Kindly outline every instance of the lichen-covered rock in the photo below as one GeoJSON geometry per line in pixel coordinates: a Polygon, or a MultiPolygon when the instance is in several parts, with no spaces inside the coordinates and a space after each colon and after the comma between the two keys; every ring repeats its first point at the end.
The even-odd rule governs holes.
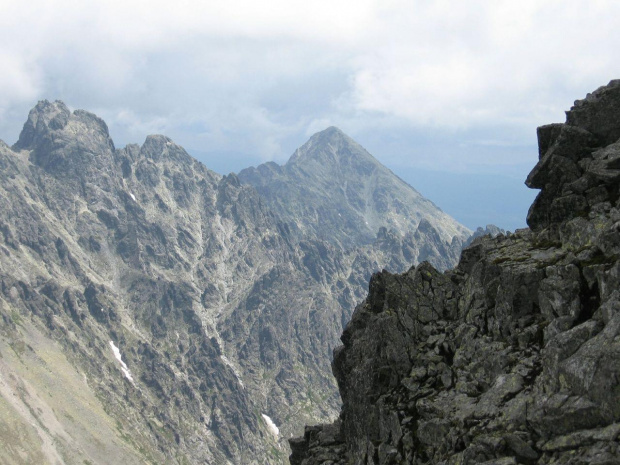
{"type": "Polygon", "coordinates": [[[344,402],[338,424],[312,427],[304,437],[292,441],[292,465],[315,465],[328,455],[334,463],[375,465],[400,464],[620,464],[620,336],[620,207],[618,191],[620,184],[620,81],[613,81],[576,104],[567,116],[567,123],[539,127],[540,160],[528,178],[528,186],[542,189],[527,215],[531,230],[476,239],[464,252],[456,269],[441,274],[425,263],[401,275],[384,272],[373,275],[367,299],[357,307],[341,338],[344,345],[334,351],[333,370],[344,402]],[[336,428],[338,441],[322,441],[322,432],[336,428]]]}

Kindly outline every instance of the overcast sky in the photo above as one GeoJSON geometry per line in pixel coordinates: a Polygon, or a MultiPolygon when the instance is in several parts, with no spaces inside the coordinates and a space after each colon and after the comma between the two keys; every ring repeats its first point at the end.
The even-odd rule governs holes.
{"type": "Polygon", "coordinates": [[[71,107],[90,110],[105,119],[118,148],[130,142],[142,143],[148,133],[167,134],[212,169],[225,173],[270,160],[283,163],[312,134],[331,125],[338,126],[438,205],[471,228],[491,222],[512,229],[525,226],[525,214],[534,194],[521,185],[537,159],[535,127],[545,123],[562,122],[573,101],[620,75],[620,2],[611,0],[432,1],[428,0],[313,0],[213,1],[103,0],[0,0],[0,138],[14,144],[29,110],[39,99],[61,99],[71,107]]]}

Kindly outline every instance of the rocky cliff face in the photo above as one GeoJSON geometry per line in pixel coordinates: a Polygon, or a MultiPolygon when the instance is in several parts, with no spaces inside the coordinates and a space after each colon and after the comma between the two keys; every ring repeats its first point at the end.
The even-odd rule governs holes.
{"type": "Polygon", "coordinates": [[[115,150],[104,122],[86,111],[70,112],[63,103],[41,102],[32,112],[14,148],[0,147],[1,283],[3,405],[12,414],[2,417],[3,444],[16,444],[5,456],[14,463],[80,463],[84,460],[96,463],[181,463],[201,461],[211,463],[270,463],[271,449],[277,442],[259,415],[263,406],[250,398],[227,359],[217,330],[218,314],[232,294],[227,284],[242,292],[244,278],[251,282],[289,253],[282,236],[272,237],[277,225],[270,214],[260,207],[256,192],[241,187],[234,177],[222,178],[189,157],[182,148],[162,136],[150,136],[143,145],[115,150]],[[235,279],[225,274],[238,269],[235,279]],[[215,305],[202,304],[209,297],[215,305]],[[24,447],[21,436],[30,438],[24,447]]]}
{"type": "Polygon", "coordinates": [[[190,157],[183,149],[165,136],[149,136],[143,144],[116,149],[102,120],[84,110],[70,111],[63,103],[43,101],[32,110],[17,143],[12,148],[0,141],[0,440],[2,459],[8,463],[146,463],[274,464],[287,462],[286,438],[301,433],[301,424],[334,419],[340,407],[335,380],[329,375],[329,361],[340,334],[356,303],[363,298],[365,284],[374,270],[387,266],[400,271],[420,255],[416,240],[426,237],[430,256],[437,257],[450,241],[432,241],[445,233],[421,219],[414,233],[404,236],[382,228],[371,243],[345,250],[337,243],[295,230],[252,186],[242,185],[235,175],[220,177],[190,157]]]}
{"type": "Polygon", "coordinates": [[[343,345],[334,351],[333,371],[344,403],[339,420],[333,424],[307,428],[304,437],[292,441],[291,464],[347,463],[364,464],[620,464],[620,362],[620,208],[618,191],[620,184],[620,81],[614,81],[578,102],[567,114],[567,123],[544,126],[538,129],[540,160],[528,178],[527,185],[542,190],[528,213],[529,229],[475,240],[463,253],[457,268],[442,274],[426,263],[401,275],[382,272],[372,276],[367,299],[357,307],[342,336],[343,345]]]}

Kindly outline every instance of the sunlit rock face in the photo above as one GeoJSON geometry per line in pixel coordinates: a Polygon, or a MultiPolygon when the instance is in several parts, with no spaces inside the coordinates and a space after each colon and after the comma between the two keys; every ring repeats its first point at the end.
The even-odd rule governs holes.
{"type": "MultiPolygon", "coordinates": [[[[468,231],[432,207],[428,218],[394,202],[416,191],[403,185],[392,193],[394,176],[364,154],[348,159],[361,186],[374,186],[367,198],[352,187],[346,190],[355,201],[341,213],[355,219],[354,228],[330,222],[329,234],[307,214],[294,219],[292,210],[325,211],[336,207],[309,195],[306,208],[297,197],[290,211],[233,174],[223,177],[207,169],[166,136],[148,136],[143,144],[116,149],[102,120],[83,110],[70,111],[64,103],[42,101],[32,110],[17,143],[12,148],[0,141],[0,430],[3,457],[10,463],[148,463],[275,464],[288,462],[287,438],[302,432],[302,425],[335,419],[341,405],[330,369],[331,353],[356,304],[363,299],[370,274],[385,267],[399,272],[426,258],[442,269],[453,266],[468,231]],[[354,233],[365,210],[369,225],[361,240],[354,233]]],[[[331,148],[356,144],[336,130],[338,144],[324,134],[311,139],[313,150],[332,154],[331,148]]],[[[315,193],[324,188],[309,185],[318,179],[310,176],[306,188],[315,193]]]]}
{"type": "Polygon", "coordinates": [[[373,275],[366,300],[357,307],[341,338],[343,344],[334,351],[333,371],[344,403],[339,419],[333,424],[306,428],[305,436],[292,441],[292,465],[335,464],[614,464],[619,462],[620,408],[620,204],[620,81],[614,81],[578,102],[567,114],[567,123],[539,127],[540,160],[527,179],[528,186],[542,190],[527,215],[531,229],[476,239],[464,250],[457,268],[442,274],[426,263],[401,274],[383,272],[373,275]]]}

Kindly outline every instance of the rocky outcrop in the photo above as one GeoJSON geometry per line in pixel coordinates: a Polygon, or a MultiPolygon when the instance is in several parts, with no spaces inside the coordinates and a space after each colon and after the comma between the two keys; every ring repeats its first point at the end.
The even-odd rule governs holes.
{"type": "Polygon", "coordinates": [[[332,464],[620,464],[620,293],[620,207],[618,193],[620,170],[620,81],[614,81],[580,101],[567,114],[567,123],[539,127],[540,160],[528,178],[528,185],[542,190],[528,213],[529,229],[477,239],[464,251],[457,268],[442,274],[426,262],[400,275],[383,271],[372,276],[367,299],[357,307],[341,338],[343,345],[334,351],[333,371],[344,403],[339,420],[334,424],[307,428],[304,437],[292,440],[292,465],[332,464]]]}
{"type": "Polygon", "coordinates": [[[608,202],[614,207],[618,197],[620,160],[618,139],[620,135],[620,118],[618,114],[620,79],[590,94],[583,100],[575,102],[574,106],[567,114],[567,124],[555,124],[539,127],[538,132],[540,161],[528,176],[526,183],[529,187],[541,189],[528,214],[528,225],[535,231],[547,230],[549,238],[558,239],[561,233],[560,229],[568,220],[578,217],[586,218],[592,209],[608,202]]]}

